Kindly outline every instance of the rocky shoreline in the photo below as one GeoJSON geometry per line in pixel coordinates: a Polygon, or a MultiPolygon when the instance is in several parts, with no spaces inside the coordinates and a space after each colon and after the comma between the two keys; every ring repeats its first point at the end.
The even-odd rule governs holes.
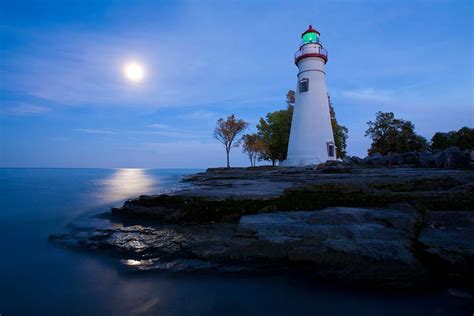
{"type": "Polygon", "coordinates": [[[317,167],[297,168],[270,167],[215,169],[185,177],[186,187],[172,193],[153,196],[144,196],[126,201],[122,207],[112,209],[114,220],[127,219],[135,224],[116,225],[110,228],[51,235],[50,240],[70,247],[106,252],[120,258],[125,265],[138,270],[192,271],[201,270],[236,271],[263,271],[304,267],[308,276],[326,280],[368,285],[395,287],[472,286],[474,277],[474,171],[466,169],[399,168],[369,167],[345,163],[331,163],[317,167]],[[143,219],[148,219],[147,224],[136,225],[143,219]]]}

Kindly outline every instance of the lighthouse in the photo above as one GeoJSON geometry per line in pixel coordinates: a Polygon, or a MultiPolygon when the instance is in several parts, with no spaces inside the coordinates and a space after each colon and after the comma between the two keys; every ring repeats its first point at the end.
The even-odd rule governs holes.
{"type": "Polygon", "coordinates": [[[302,41],[299,49],[295,54],[295,63],[298,68],[297,81],[297,87],[295,95],[295,102],[290,135],[287,159],[281,164],[285,166],[301,166],[317,164],[336,159],[336,150],[331,123],[327,89],[325,77],[325,65],[328,60],[328,55],[326,49],[324,49],[320,41],[320,33],[309,24],[309,28],[301,35],[302,41]]]}

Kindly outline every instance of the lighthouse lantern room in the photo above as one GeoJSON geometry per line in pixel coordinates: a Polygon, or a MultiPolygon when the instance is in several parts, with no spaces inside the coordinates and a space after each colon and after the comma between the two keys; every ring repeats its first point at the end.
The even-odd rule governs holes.
{"type": "Polygon", "coordinates": [[[287,159],[281,164],[287,166],[300,166],[318,164],[330,160],[336,160],[336,150],[333,135],[325,76],[325,65],[328,60],[328,56],[327,52],[323,47],[320,41],[320,33],[311,26],[301,35],[302,41],[300,48],[295,54],[295,63],[298,68],[297,80],[297,87],[295,95],[295,103],[291,128],[287,159]]]}

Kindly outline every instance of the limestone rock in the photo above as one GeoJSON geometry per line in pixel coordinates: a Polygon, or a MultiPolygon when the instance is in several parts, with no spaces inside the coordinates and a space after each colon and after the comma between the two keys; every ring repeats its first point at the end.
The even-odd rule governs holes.
{"type": "Polygon", "coordinates": [[[411,241],[414,236],[414,225],[417,220],[416,212],[385,209],[341,208],[327,208],[320,211],[279,212],[270,214],[261,214],[242,217],[236,233],[242,236],[253,236],[252,247],[262,249],[254,253],[254,257],[268,257],[271,251],[273,260],[276,254],[292,262],[311,262],[318,266],[317,275],[344,280],[361,280],[384,283],[400,284],[418,281],[425,278],[424,271],[422,267],[411,252],[411,241]]]}
{"type": "Polygon", "coordinates": [[[418,240],[422,246],[422,252],[424,257],[435,271],[437,273],[447,274],[449,278],[456,279],[469,278],[474,282],[474,212],[458,212],[454,211],[448,212],[435,212],[429,211],[426,215],[425,224],[418,240]]]}

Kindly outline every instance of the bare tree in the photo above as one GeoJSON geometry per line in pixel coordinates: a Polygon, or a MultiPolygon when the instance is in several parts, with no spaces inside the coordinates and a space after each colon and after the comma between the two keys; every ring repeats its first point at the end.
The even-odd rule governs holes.
{"type": "Polygon", "coordinates": [[[225,146],[227,162],[227,168],[230,168],[230,161],[229,157],[231,148],[239,145],[240,140],[236,137],[244,132],[247,127],[248,127],[248,123],[241,119],[236,119],[233,113],[232,115],[228,116],[226,120],[220,117],[217,121],[216,127],[214,131],[214,137],[225,146]]]}

